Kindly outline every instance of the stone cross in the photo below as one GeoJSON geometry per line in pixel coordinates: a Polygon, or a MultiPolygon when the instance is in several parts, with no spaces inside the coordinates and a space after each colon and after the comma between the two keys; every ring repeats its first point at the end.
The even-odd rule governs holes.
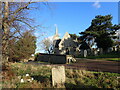
{"type": "Polygon", "coordinates": [[[52,83],[53,87],[62,88],[66,87],[64,86],[65,80],[65,67],[63,66],[56,66],[52,68],[52,83]]]}

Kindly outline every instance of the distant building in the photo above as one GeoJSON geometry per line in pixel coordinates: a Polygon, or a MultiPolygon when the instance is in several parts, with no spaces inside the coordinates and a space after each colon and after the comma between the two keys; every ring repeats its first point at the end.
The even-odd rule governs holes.
{"type": "Polygon", "coordinates": [[[120,28],[118,31],[117,29],[115,36],[117,36],[116,40],[115,38],[114,40],[118,42],[120,42],[120,28]]]}
{"type": "Polygon", "coordinates": [[[61,40],[58,33],[58,29],[56,25],[56,27],[55,34],[53,38],[53,52],[56,54],[66,54],[75,55],[77,52],[78,43],[77,39],[73,39],[69,33],[67,31],[61,40]]]}
{"type": "MultiPolygon", "coordinates": [[[[98,50],[100,52],[102,52],[101,49],[98,49],[95,42],[94,43],[94,39],[90,41],[92,42],[89,43],[89,45],[88,44],[87,42],[79,44],[78,42],[78,38],[73,38],[72,35],[67,32],[66,32],[62,38],[59,37],[57,25],[55,29],[55,34],[53,38],[53,53],[56,54],[62,54],[75,55],[79,55],[79,54],[83,55],[83,51],[86,50],[87,50],[89,56],[90,55],[91,55],[97,52],[98,54],[98,50]],[[91,45],[93,47],[88,46],[91,45]]],[[[116,32],[115,36],[119,37],[116,39],[112,39],[115,41],[120,42],[120,29],[116,32]]],[[[119,50],[119,45],[118,45],[116,46],[111,47],[108,51],[116,51],[117,49],[116,47],[118,47],[119,50]],[[114,48],[116,49],[114,50],[113,50],[114,48]]]]}
{"type": "Polygon", "coordinates": [[[115,38],[114,40],[116,43],[115,47],[114,45],[113,47],[113,51],[120,51],[120,28],[118,31],[117,29],[115,36],[117,36],[116,40],[115,38]]]}

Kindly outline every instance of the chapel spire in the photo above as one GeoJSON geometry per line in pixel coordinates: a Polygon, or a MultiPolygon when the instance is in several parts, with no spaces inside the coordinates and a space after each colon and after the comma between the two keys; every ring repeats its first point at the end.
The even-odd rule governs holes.
{"type": "Polygon", "coordinates": [[[58,28],[56,24],[55,25],[55,34],[53,38],[55,40],[61,39],[59,37],[58,31],[58,28]]]}
{"type": "Polygon", "coordinates": [[[55,35],[58,35],[59,37],[58,32],[58,28],[56,24],[55,25],[55,35]]]}

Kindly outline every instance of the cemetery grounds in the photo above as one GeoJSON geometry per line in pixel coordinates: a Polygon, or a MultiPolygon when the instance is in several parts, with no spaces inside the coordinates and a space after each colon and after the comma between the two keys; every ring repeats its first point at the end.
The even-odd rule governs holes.
{"type": "MultiPolygon", "coordinates": [[[[20,63],[16,62],[18,63],[9,63],[10,66],[7,66],[3,67],[3,71],[2,73],[3,77],[1,83],[1,87],[4,88],[56,88],[52,86],[52,77],[51,70],[54,65],[50,65],[48,64],[44,65],[40,64],[32,64],[20,63]]],[[[81,88],[111,88],[115,90],[120,90],[120,73],[116,73],[97,71],[89,71],[85,69],[79,69],[69,68],[65,66],[66,67],[65,72],[66,79],[65,83],[65,87],[66,89],[81,88]]],[[[112,58],[114,61],[115,59],[114,57],[114,59],[112,58]]],[[[72,64],[68,64],[68,66],[70,65],[72,64]]],[[[56,78],[58,78],[57,75],[56,78]]],[[[106,60],[108,60],[107,58],[106,60]]]]}

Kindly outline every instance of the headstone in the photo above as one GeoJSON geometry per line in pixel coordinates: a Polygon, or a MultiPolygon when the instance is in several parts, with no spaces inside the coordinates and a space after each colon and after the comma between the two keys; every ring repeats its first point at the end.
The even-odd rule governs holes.
{"type": "Polygon", "coordinates": [[[92,52],[94,52],[94,56],[96,56],[98,53],[97,49],[93,49],[95,50],[92,52]]]}
{"type": "Polygon", "coordinates": [[[118,45],[118,51],[120,51],[120,45],[118,45]]]}
{"type": "Polygon", "coordinates": [[[99,49],[100,54],[103,54],[103,50],[104,49],[100,48],[99,49]]]}
{"type": "Polygon", "coordinates": [[[111,46],[110,49],[109,47],[107,51],[108,53],[113,51],[111,46]]]}
{"type": "Polygon", "coordinates": [[[87,50],[84,50],[84,57],[88,56],[87,55],[87,50]]]}
{"type": "Polygon", "coordinates": [[[62,88],[66,87],[64,86],[65,80],[65,67],[63,66],[56,66],[52,68],[52,83],[53,87],[62,88]]]}
{"type": "Polygon", "coordinates": [[[115,51],[117,51],[117,47],[115,45],[115,51]]]}

